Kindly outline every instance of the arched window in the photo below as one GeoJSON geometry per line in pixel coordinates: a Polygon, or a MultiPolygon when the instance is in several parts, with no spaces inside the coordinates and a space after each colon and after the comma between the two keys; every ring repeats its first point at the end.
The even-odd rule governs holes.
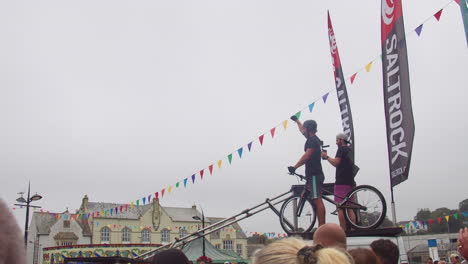
{"type": "Polygon", "coordinates": [[[170,231],[167,229],[163,229],[161,232],[161,241],[162,243],[166,243],[170,242],[170,231]]]}
{"type": "Polygon", "coordinates": [[[125,243],[129,243],[131,240],[131,232],[130,228],[126,227],[124,229],[123,227],[122,234],[122,242],[125,243]]]}
{"type": "Polygon", "coordinates": [[[142,243],[150,243],[150,230],[148,229],[143,229],[141,235],[141,239],[142,243]]]}
{"type": "Polygon", "coordinates": [[[187,235],[187,233],[186,229],[182,229],[184,228],[180,229],[179,234],[179,238],[181,238],[187,235]]]}
{"type": "Polygon", "coordinates": [[[101,230],[101,243],[109,243],[110,241],[110,229],[107,227],[103,227],[101,230]]]}

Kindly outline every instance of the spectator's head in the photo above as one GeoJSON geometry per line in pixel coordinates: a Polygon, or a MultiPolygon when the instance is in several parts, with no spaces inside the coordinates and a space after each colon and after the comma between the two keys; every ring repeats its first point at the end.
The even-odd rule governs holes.
{"type": "Polygon", "coordinates": [[[429,257],[426,262],[426,264],[433,264],[433,259],[430,257],[429,257]]]}
{"type": "Polygon", "coordinates": [[[152,264],[165,264],[169,263],[174,264],[190,264],[190,262],[183,252],[181,250],[175,249],[169,249],[155,254],[152,260],[152,264]]]}
{"type": "Polygon", "coordinates": [[[370,246],[374,252],[380,260],[382,264],[396,264],[398,263],[399,255],[399,251],[398,246],[391,241],[392,240],[384,239],[374,240],[370,245],[370,246]]]}
{"type": "Polygon", "coordinates": [[[320,245],[312,246],[309,245],[303,240],[295,238],[287,238],[272,243],[260,250],[254,255],[252,263],[255,264],[349,264],[353,263],[351,257],[345,252],[341,250],[333,248],[325,248],[320,245]]]}
{"type": "Polygon", "coordinates": [[[25,264],[26,260],[25,258],[26,254],[24,245],[24,241],[22,237],[21,231],[13,215],[10,211],[7,205],[0,198],[0,264],[16,263],[21,264],[25,264]]]}
{"type": "Polygon", "coordinates": [[[314,244],[320,244],[325,247],[336,247],[346,249],[347,245],[346,240],[346,235],[342,228],[338,225],[333,223],[327,223],[320,226],[315,232],[313,236],[313,240],[314,244]]]}
{"type": "Polygon", "coordinates": [[[459,264],[460,262],[460,257],[456,254],[451,254],[450,257],[450,262],[452,263],[459,264]]]}
{"type": "Polygon", "coordinates": [[[352,249],[348,250],[348,252],[352,257],[354,260],[355,264],[377,264],[378,262],[377,256],[375,254],[371,249],[365,248],[354,248],[356,249],[352,249]]]}

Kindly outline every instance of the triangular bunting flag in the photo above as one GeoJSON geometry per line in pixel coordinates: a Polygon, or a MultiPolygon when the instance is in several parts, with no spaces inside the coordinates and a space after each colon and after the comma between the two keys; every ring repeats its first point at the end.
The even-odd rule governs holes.
{"type": "Polygon", "coordinates": [[[179,182],[177,182],[175,186],[177,187],[175,188],[179,188],[179,182]]]}
{"type": "Polygon", "coordinates": [[[326,103],[329,93],[328,91],[326,94],[322,96],[323,102],[326,103]]]}
{"type": "Polygon", "coordinates": [[[139,207],[139,200],[136,200],[136,206],[139,207]]]}
{"type": "Polygon", "coordinates": [[[460,5],[460,0],[454,0],[456,3],[460,5]]]}
{"type": "Polygon", "coordinates": [[[249,153],[251,151],[252,143],[251,141],[249,144],[248,142],[248,147],[249,153]]]}
{"type": "Polygon", "coordinates": [[[203,179],[204,171],[204,169],[203,169],[199,172],[200,174],[200,178],[203,179]]]}
{"type": "Polygon", "coordinates": [[[370,72],[373,62],[372,60],[370,63],[369,63],[365,66],[366,72],[370,72]]]}
{"type": "Polygon", "coordinates": [[[277,128],[272,128],[270,131],[272,138],[274,138],[275,130],[277,128]]]}
{"type": "Polygon", "coordinates": [[[259,138],[260,143],[262,146],[263,143],[264,135],[261,135],[259,138]]]}
{"type": "Polygon", "coordinates": [[[149,195],[147,200],[148,202],[149,204],[151,200],[151,195],[149,195]]]}
{"type": "Polygon", "coordinates": [[[308,106],[310,112],[312,112],[315,104],[315,103],[316,102],[312,103],[308,106]]]}
{"type": "Polygon", "coordinates": [[[189,178],[185,178],[184,181],[184,187],[186,187],[188,179],[189,178]]]}
{"type": "Polygon", "coordinates": [[[436,14],[435,12],[434,16],[437,20],[438,21],[439,21],[442,13],[443,9],[440,9],[436,14]]]}
{"type": "Polygon", "coordinates": [[[232,153],[227,156],[228,158],[229,163],[231,164],[232,160],[232,153]]]}
{"type": "Polygon", "coordinates": [[[446,221],[449,222],[449,216],[445,216],[446,221]]]}
{"type": "Polygon", "coordinates": [[[433,219],[429,219],[429,223],[432,224],[433,224],[433,219]]]}
{"type": "Polygon", "coordinates": [[[166,189],[162,189],[161,192],[162,198],[164,196],[165,190],[166,189]]]}
{"type": "Polygon", "coordinates": [[[440,224],[442,220],[441,217],[438,217],[437,220],[439,224],[440,224]]]}
{"type": "Polygon", "coordinates": [[[157,192],[155,192],[155,198],[158,199],[159,199],[159,193],[157,192]]]}
{"type": "Polygon", "coordinates": [[[419,25],[415,30],[415,32],[416,32],[418,36],[420,36],[423,26],[423,24],[419,25]]]}
{"type": "Polygon", "coordinates": [[[195,180],[195,174],[194,173],[191,177],[192,179],[193,184],[195,180]]]}
{"type": "Polygon", "coordinates": [[[351,84],[353,84],[355,79],[357,75],[357,72],[353,74],[350,78],[351,84]]]}
{"type": "Polygon", "coordinates": [[[211,165],[213,164],[209,165],[209,169],[210,175],[212,175],[213,169],[213,165],[211,165]]]}
{"type": "Polygon", "coordinates": [[[222,164],[222,160],[219,160],[217,164],[218,164],[218,168],[221,168],[222,164]]]}
{"type": "Polygon", "coordinates": [[[467,212],[464,212],[462,213],[464,217],[467,217],[467,212]]]}
{"type": "Polygon", "coordinates": [[[171,193],[172,189],[172,186],[169,186],[168,189],[168,193],[171,193]]]}
{"type": "Polygon", "coordinates": [[[458,219],[458,214],[455,214],[453,215],[456,220],[458,219]]]}
{"type": "Polygon", "coordinates": [[[282,123],[282,124],[285,130],[287,127],[288,120],[284,120],[282,123]]]}
{"type": "Polygon", "coordinates": [[[294,115],[298,118],[296,119],[300,119],[301,113],[301,111],[298,112],[294,115]]]}
{"type": "Polygon", "coordinates": [[[143,203],[144,206],[146,203],[146,198],[144,196],[142,199],[143,203]]]}
{"type": "Polygon", "coordinates": [[[239,157],[240,158],[242,158],[243,148],[242,147],[237,150],[239,157]]]}

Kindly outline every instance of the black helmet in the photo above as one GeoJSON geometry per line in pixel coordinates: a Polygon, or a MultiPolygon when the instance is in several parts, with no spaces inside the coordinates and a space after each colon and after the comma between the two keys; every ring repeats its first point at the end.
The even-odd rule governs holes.
{"type": "Polygon", "coordinates": [[[309,132],[311,132],[316,133],[317,131],[317,125],[316,121],[312,120],[308,120],[303,123],[303,127],[309,132]]]}

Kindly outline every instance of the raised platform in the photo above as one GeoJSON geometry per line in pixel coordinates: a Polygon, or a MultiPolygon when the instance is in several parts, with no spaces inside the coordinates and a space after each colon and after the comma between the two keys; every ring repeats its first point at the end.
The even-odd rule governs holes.
{"type": "MultiPolygon", "coordinates": [[[[368,237],[374,236],[389,237],[393,237],[397,236],[404,231],[401,227],[392,227],[390,228],[382,228],[370,230],[351,230],[346,232],[347,237],[363,237],[370,236],[368,237]]],[[[304,239],[308,240],[312,240],[313,239],[313,235],[316,229],[315,228],[312,232],[293,234],[295,233],[287,234],[290,236],[300,236],[304,239]]]]}

